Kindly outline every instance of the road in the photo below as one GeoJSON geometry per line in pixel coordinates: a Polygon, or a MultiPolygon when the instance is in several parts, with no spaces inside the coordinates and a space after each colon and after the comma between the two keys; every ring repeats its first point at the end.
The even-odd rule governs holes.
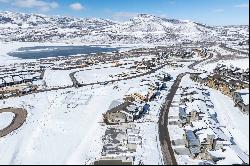
{"type": "Polygon", "coordinates": [[[228,47],[224,44],[222,44],[218,47],[222,47],[221,48],[235,53],[246,55],[248,56],[250,54],[247,52],[243,51],[232,48],[228,47]]]}
{"type": "MultiPolygon", "coordinates": [[[[38,90],[23,94],[18,95],[19,97],[21,96],[25,96],[27,95],[40,93],[45,92],[60,90],[65,89],[82,87],[96,85],[101,85],[111,83],[117,82],[125,80],[128,80],[141,77],[144,76],[149,75],[156,72],[157,71],[161,69],[167,65],[167,62],[166,64],[162,64],[162,65],[154,69],[151,69],[151,70],[144,73],[139,74],[129,77],[121,78],[114,80],[107,81],[101,82],[95,82],[86,84],[82,84],[78,82],[76,78],[74,76],[75,73],[79,71],[77,71],[69,74],[69,75],[73,83],[73,85],[61,87],[58,87],[46,89],[38,90]]],[[[14,95],[2,97],[0,100],[3,99],[7,99],[12,97],[16,97],[18,96],[14,94],[14,95]]]]}
{"type": "MultiPolygon", "coordinates": [[[[101,82],[97,82],[86,84],[82,84],[76,81],[76,83],[74,83],[78,86],[76,87],[81,87],[91,85],[101,84],[105,84],[117,82],[121,81],[128,80],[144,76],[149,75],[156,72],[157,71],[161,69],[167,65],[168,64],[164,64],[154,69],[151,69],[151,70],[144,73],[139,74],[132,76],[123,78],[115,79],[117,80],[112,80],[101,82]]],[[[74,77],[74,76],[75,75],[71,76],[74,77]]],[[[75,77],[74,80],[76,80],[75,77]]]]}
{"type": "Polygon", "coordinates": [[[27,111],[21,108],[5,108],[0,110],[0,114],[6,112],[10,112],[15,114],[15,116],[12,121],[10,125],[5,128],[1,130],[0,131],[0,138],[5,136],[16,130],[21,127],[26,120],[27,116],[27,111]]]}
{"type": "Polygon", "coordinates": [[[170,92],[167,97],[166,100],[166,101],[162,108],[160,113],[159,124],[159,137],[163,154],[163,160],[165,164],[170,165],[177,165],[176,158],[175,160],[174,152],[172,148],[171,141],[169,136],[168,125],[168,115],[170,107],[177,90],[182,79],[186,74],[187,73],[183,73],[179,75],[178,74],[177,78],[171,88],[170,92]]]}
{"type": "MultiPolygon", "coordinates": [[[[163,155],[163,160],[166,166],[167,165],[177,165],[177,162],[175,158],[173,149],[172,148],[171,140],[169,135],[168,126],[168,116],[170,107],[172,103],[174,97],[177,91],[183,77],[187,74],[190,74],[188,73],[180,73],[182,74],[178,75],[172,86],[170,90],[170,92],[167,96],[165,100],[165,102],[161,110],[160,111],[160,115],[158,123],[159,125],[159,137],[162,151],[163,155]]],[[[205,61],[213,58],[213,54],[210,54],[210,56],[206,58],[199,61],[196,61],[187,67],[190,68],[188,69],[195,70],[194,67],[195,66],[205,61]]]]}
{"type": "Polygon", "coordinates": [[[215,51],[216,53],[216,57],[206,62],[209,63],[213,63],[217,62],[221,60],[228,60],[243,59],[248,59],[248,57],[246,57],[235,55],[221,55],[221,53],[217,51],[215,51]]]}
{"type": "Polygon", "coordinates": [[[197,61],[196,61],[187,67],[190,69],[195,70],[194,66],[195,66],[201,63],[206,61],[207,60],[211,60],[213,58],[213,54],[211,52],[210,56],[204,59],[197,61]]]}

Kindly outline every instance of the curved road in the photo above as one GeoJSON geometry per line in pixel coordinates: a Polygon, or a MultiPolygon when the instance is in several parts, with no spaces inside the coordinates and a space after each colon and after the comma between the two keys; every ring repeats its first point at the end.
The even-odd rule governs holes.
{"type": "Polygon", "coordinates": [[[213,58],[213,54],[211,53],[209,57],[206,58],[199,61],[196,61],[187,67],[190,69],[195,70],[194,66],[195,66],[205,61],[213,58]]]}
{"type": "MultiPolygon", "coordinates": [[[[170,107],[174,97],[178,89],[182,79],[187,73],[180,73],[182,74],[178,75],[171,88],[170,92],[167,96],[165,100],[165,102],[160,112],[160,115],[158,123],[159,125],[159,137],[162,151],[163,155],[163,160],[166,166],[167,165],[177,165],[177,162],[175,158],[174,152],[172,148],[171,140],[169,135],[168,126],[168,116],[170,107]]],[[[195,66],[209,59],[211,59],[213,58],[213,54],[210,55],[210,56],[202,60],[198,61],[196,61],[192,64],[187,67],[190,69],[195,70],[194,67],[195,66]]]]}
{"type": "Polygon", "coordinates": [[[22,126],[26,120],[27,116],[27,111],[21,108],[5,108],[0,110],[0,114],[6,112],[10,112],[15,114],[15,116],[12,121],[10,125],[5,128],[1,130],[0,131],[0,138],[5,136],[16,130],[22,126]]]}
{"type": "MultiPolygon", "coordinates": [[[[60,90],[65,89],[72,88],[76,87],[75,88],[81,87],[101,84],[112,83],[125,80],[128,80],[140,77],[154,73],[158,70],[161,69],[167,65],[167,63],[165,63],[158,67],[147,72],[132,76],[124,78],[120,78],[115,80],[111,80],[103,82],[95,82],[86,84],[82,84],[78,82],[76,78],[74,76],[75,72],[76,73],[80,71],[76,71],[69,74],[70,77],[73,83],[73,85],[61,87],[50,88],[48,89],[39,90],[23,94],[20,94],[19,97],[21,96],[25,96],[27,95],[40,93],[44,92],[60,90]]],[[[13,97],[17,97],[17,95],[12,95],[10,96],[2,97],[0,100],[3,99],[7,99],[13,97]]]]}

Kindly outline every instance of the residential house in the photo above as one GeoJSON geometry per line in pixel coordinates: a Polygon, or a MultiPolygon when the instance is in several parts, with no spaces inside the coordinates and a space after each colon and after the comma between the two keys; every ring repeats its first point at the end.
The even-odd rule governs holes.
{"type": "Polygon", "coordinates": [[[3,78],[4,82],[5,82],[5,86],[10,86],[14,85],[14,81],[12,77],[11,76],[7,76],[3,78]]]}
{"type": "Polygon", "coordinates": [[[231,79],[231,80],[228,81],[228,82],[235,90],[246,89],[244,88],[249,88],[249,84],[245,82],[244,81],[231,79]]]}
{"type": "Polygon", "coordinates": [[[185,108],[179,107],[179,121],[181,126],[179,127],[181,127],[188,123],[188,116],[186,112],[185,108]]]}
{"type": "Polygon", "coordinates": [[[201,151],[200,149],[201,147],[199,139],[197,138],[192,130],[187,130],[185,133],[186,146],[190,151],[191,157],[193,158],[197,158],[199,154],[201,151]]]}
{"type": "Polygon", "coordinates": [[[245,113],[249,113],[249,89],[243,89],[241,90],[235,91],[233,95],[233,99],[236,106],[238,106],[241,111],[245,113]]]}
{"type": "Polygon", "coordinates": [[[94,165],[133,165],[133,163],[134,159],[131,157],[124,157],[121,156],[117,157],[108,157],[97,160],[92,164],[94,165]]]}
{"type": "Polygon", "coordinates": [[[23,80],[20,76],[16,75],[14,76],[12,76],[14,83],[15,84],[19,84],[23,83],[23,80]]]}
{"type": "Polygon", "coordinates": [[[0,79],[0,88],[5,87],[5,83],[3,79],[1,77],[0,79]]]}
{"type": "Polygon", "coordinates": [[[122,64],[118,62],[120,61],[115,61],[112,63],[112,67],[118,67],[122,65],[122,64]]]}
{"type": "Polygon", "coordinates": [[[187,124],[191,124],[191,122],[197,121],[199,116],[197,111],[193,109],[191,112],[187,113],[187,112],[186,108],[180,107],[179,108],[179,117],[180,127],[182,127],[186,125],[187,124]]]}
{"type": "Polygon", "coordinates": [[[148,68],[149,67],[143,64],[140,65],[137,65],[136,68],[136,70],[147,70],[148,68]]]}
{"type": "Polygon", "coordinates": [[[133,98],[137,101],[148,101],[147,93],[146,95],[144,94],[137,93],[133,93],[125,97],[132,97],[133,98]]]}
{"type": "Polygon", "coordinates": [[[167,85],[164,81],[160,87],[160,90],[164,90],[167,89],[167,85]]]}
{"type": "Polygon", "coordinates": [[[24,83],[28,82],[32,82],[33,80],[33,76],[29,74],[21,76],[23,80],[23,82],[26,82],[24,83]]]}
{"type": "Polygon", "coordinates": [[[244,81],[249,82],[249,69],[245,71],[241,74],[241,80],[244,81]]]}
{"type": "Polygon", "coordinates": [[[151,86],[143,86],[143,87],[139,89],[135,88],[130,88],[126,95],[124,96],[127,97],[131,97],[135,99],[135,101],[146,102],[147,102],[151,99],[154,94],[154,89],[153,91],[151,86]]]}
{"type": "Polygon", "coordinates": [[[206,85],[213,89],[221,91],[222,93],[226,95],[231,96],[231,95],[235,88],[235,84],[234,86],[233,82],[227,81],[226,80],[222,75],[218,74],[214,74],[214,75],[208,77],[208,80],[206,85]]]}
{"type": "Polygon", "coordinates": [[[104,121],[108,124],[118,124],[122,123],[133,122],[134,120],[134,114],[136,111],[136,107],[133,103],[129,102],[121,102],[116,100],[111,103],[110,108],[104,115],[104,121]]]}

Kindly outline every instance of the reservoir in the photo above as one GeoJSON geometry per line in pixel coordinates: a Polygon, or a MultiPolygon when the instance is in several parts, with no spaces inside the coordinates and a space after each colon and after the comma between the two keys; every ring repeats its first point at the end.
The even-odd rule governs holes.
{"type": "Polygon", "coordinates": [[[106,46],[36,46],[34,47],[24,47],[20,48],[13,52],[8,53],[9,56],[17,57],[23,59],[38,59],[52,57],[56,57],[63,56],[63,57],[75,55],[80,54],[88,54],[93,53],[110,52],[117,51],[120,49],[118,48],[114,48],[106,46]]]}

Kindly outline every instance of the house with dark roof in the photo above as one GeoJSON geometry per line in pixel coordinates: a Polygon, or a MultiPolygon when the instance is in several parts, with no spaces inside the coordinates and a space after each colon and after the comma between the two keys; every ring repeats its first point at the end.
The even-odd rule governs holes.
{"type": "Polygon", "coordinates": [[[186,141],[186,145],[190,151],[191,157],[196,158],[199,154],[201,152],[200,148],[201,150],[201,147],[199,139],[197,138],[192,130],[187,130],[185,133],[186,141]]]}
{"type": "Polygon", "coordinates": [[[244,89],[236,91],[233,94],[233,100],[235,104],[235,106],[236,106],[244,113],[249,113],[249,89],[244,89]]]}
{"type": "Polygon", "coordinates": [[[134,115],[137,111],[138,107],[137,109],[136,105],[130,102],[126,101],[127,102],[121,102],[116,100],[111,103],[110,108],[103,116],[104,116],[104,122],[108,124],[116,124],[132,122],[134,121],[134,115]]]}

